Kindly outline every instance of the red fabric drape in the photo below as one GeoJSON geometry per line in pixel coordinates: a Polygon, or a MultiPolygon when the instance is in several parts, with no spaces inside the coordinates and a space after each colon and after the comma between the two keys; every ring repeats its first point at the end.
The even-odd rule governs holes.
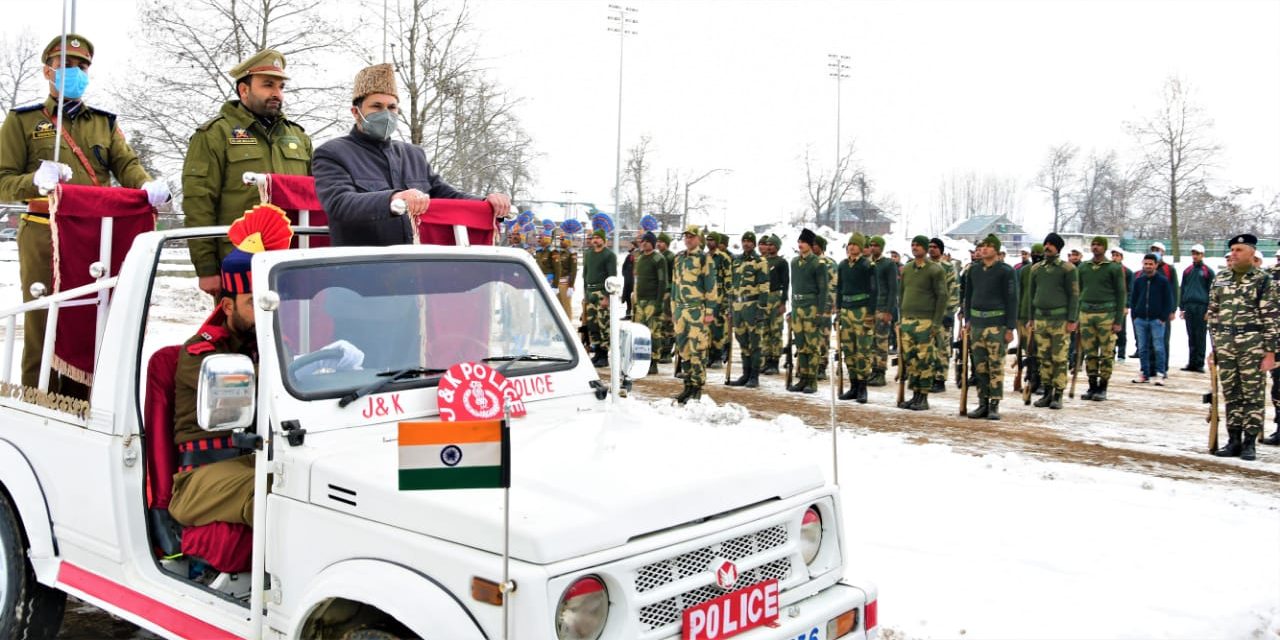
{"type": "MultiPolygon", "coordinates": [[[[328,220],[316,193],[314,178],[309,176],[302,176],[279,174],[267,174],[268,183],[266,187],[268,202],[285,210],[292,225],[297,226],[301,225],[300,211],[308,211],[308,226],[328,226],[328,220]]],[[[309,235],[309,247],[330,247],[330,238],[326,235],[309,235]]],[[[295,235],[290,248],[298,248],[301,236],[295,235]]]]}
{"type": "MultiPolygon", "coordinates": [[[[111,247],[110,274],[116,275],[136,236],[155,229],[155,210],[150,205],[145,191],[127,188],[60,185],[51,198],[51,228],[53,247],[53,292],[65,291],[94,282],[89,273],[89,266],[100,259],[101,226],[103,218],[113,218],[111,247]]],[[[96,327],[96,306],[61,308],[55,339],[54,370],[83,384],[92,384],[96,327]]]]}
{"type": "Polygon", "coordinates": [[[461,225],[467,228],[470,245],[486,246],[492,245],[496,227],[496,223],[491,205],[485,201],[432,199],[426,213],[419,217],[419,237],[422,244],[447,245],[454,245],[453,225],[461,225]]]}

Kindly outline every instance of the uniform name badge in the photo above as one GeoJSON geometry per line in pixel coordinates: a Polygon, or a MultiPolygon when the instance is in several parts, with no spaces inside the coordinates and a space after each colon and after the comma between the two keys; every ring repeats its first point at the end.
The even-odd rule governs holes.
{"type": "Polygon", "coordinates": [[[47,120],[42,120],[36,124],[33,130],[32,137],[34,139],[40,139],[54,137],[56,134],[56,129],[53,123],[47,120]]]}
{"type": "Polygon", "coordinates": [[[234,145],[258,145],[258,140],[244,128],[233,128],[228,139],[229,144],[234,145]]]}

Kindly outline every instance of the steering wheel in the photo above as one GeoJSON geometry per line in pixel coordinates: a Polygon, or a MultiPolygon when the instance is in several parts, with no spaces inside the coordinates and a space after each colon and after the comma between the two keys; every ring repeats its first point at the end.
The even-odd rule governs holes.
{"type": "Polygon", "coordinates": [[[299,377],[298,372],[305,366],[327,359],[341,359],[344,353],[343,350],[337,347],[330,347],[306,354],[297,358],[288,364],[287,369],[291,378],[295,378],[299,377]]]}

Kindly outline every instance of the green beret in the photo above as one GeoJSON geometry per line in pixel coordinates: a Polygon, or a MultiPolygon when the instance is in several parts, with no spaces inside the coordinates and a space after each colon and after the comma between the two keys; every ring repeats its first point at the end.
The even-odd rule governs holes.
{"type": "Polygon", "coordinates": [[[856,232],[850,235],[847,245],[856,245],[860,247],[866,247],[866,238],[862,233],[856,232]]]}
{"type": "Polygon", "coordinates": [[[825,251],[827,247],[827,242],[826,238],[820,235],[817,235],[815,240],[818,247],[825,251]]]}
{"type": "Polygon", "coordinates": [[[929,246],[929,238],[924,235],[917,235],[912,239],[911,244],[916,245],[926,248],[929,246]]]}
{"type": "Polygon", "coordinates": [[[741,239],[743,241],[747,241],[756,242],[756,238],[755,234],[751,231],[747,231],[742,234],[741,239]]]}
{"type": "Polygon", "coordinates": [[[991,247],[997,251],[1000,251],[1002,246],[1000,239],[994,234],[990,234],[979,242],[979,246],[985,245],[991,247]]]}
{"type": "Polygon", "coordinates": [[[1091,244],[1099,244],[1105,249],[1109,248],[1109,243],[1107,238],[1103,236],[1097,236],[1092,239],[1091,244]]]}
{"type": "Polygon", "coordinates": [[[1044,245],[1041,243],[1034,243],[1031,248],[1031,254],[1044,254],[1044,245]]]}
{"type": "Polygon", "coordinates": [[[882,248],[885,246],[885,239],[881,236],[878,235],[870,237],[869,244],[870,245],[878,246],[882,248]]]}
{"type": "Polygon", "coordinates": [[[660,233],[657,237],[657,241],[661,243],[670,244],[672,239],[670,237],[665,231],[660,233]]]}
{"type": "Polygon", "coordinates": [[[592,232],[592,236],[607,240],[607,235],[603,229],[598,229],[592,232]]]}

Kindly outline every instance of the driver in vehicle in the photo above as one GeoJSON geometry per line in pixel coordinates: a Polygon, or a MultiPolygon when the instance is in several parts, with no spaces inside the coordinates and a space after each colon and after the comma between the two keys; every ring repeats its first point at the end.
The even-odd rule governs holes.
{"type": "Polygon", "coordinates": [[[200,526],[219,521],[252,526],[254,459],[250,451],[237,448],[233,442],[231,430],[204,431],[197,422],[197,388],[202,361],[209,355],[235,353],[247,355],[256,363],[258,358],[250,268],[253,254],[262,251],[288,248],[293,234],[284,211],[270,205],[260,205],[232,223],[228,235],[235,248],[221,262],[221,292],[214,311],[193,337],[186,341],[180,353],[176,372],[174,432],[179,458],[169,510],[172,517],[183,526],[200,526]]]}

